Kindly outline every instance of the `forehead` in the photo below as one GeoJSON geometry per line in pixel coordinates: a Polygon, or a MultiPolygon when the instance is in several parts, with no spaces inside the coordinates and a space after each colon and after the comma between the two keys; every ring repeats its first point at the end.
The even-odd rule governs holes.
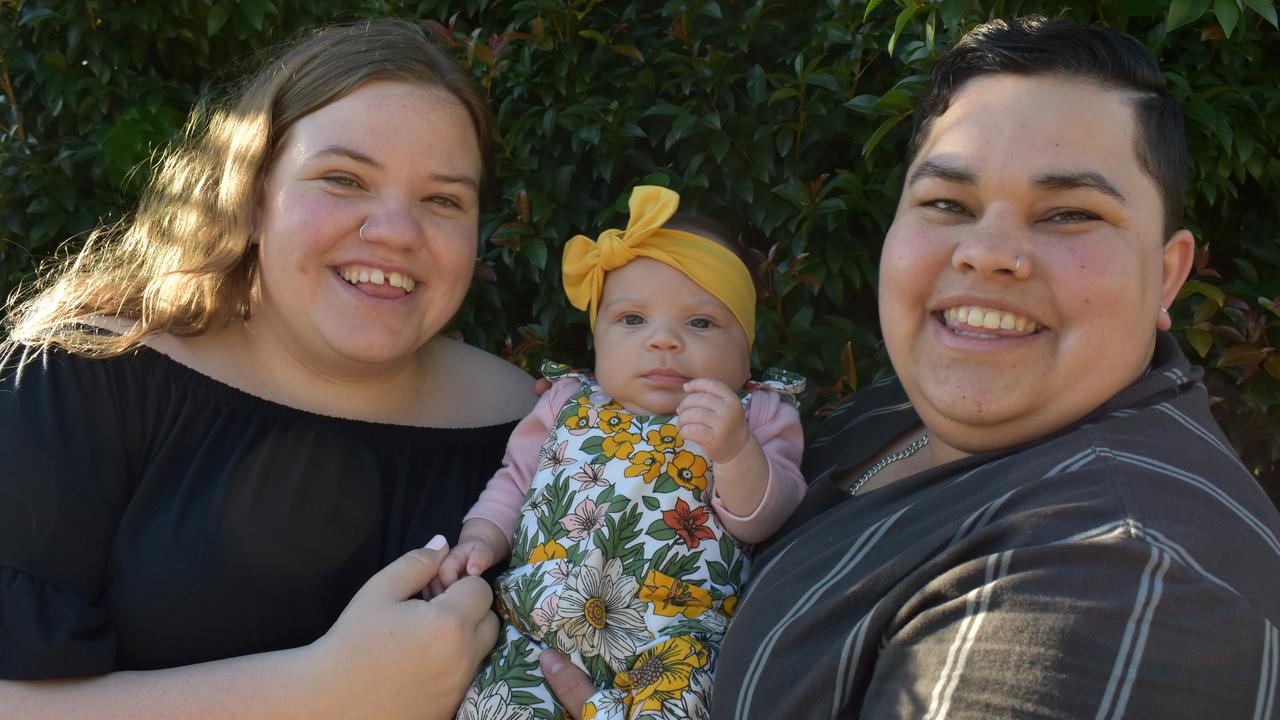
{"type": "Polygon", "coordinates": [[[1026,177],[1067,169],[1098,172],[1126,185],[1143,184],[1155,193],[1154,183],[1145,176],[1137,157],[1135,112],[1131,94],[1063,76],[994,74],[977,77],[962,85],[943,114],[935,118],[912,166],[938,156],[953,158],[975,169],[981,177],[984,173],[1010,173],[1026,177]]]}
{"type": "Polygon", "coordinates": [[[442,88],[428,84],[397,80],[374,80],[366,83],[337,99],[299,118],[280,140],[280,147],[298,150],[302,146],[312,149],[335,142],[352,145],[383,146],[394,154],[409,154],[418,158],[473,165],[477,174],[481,162],[478,141],[467,109],[458,99],[442,88]]]}

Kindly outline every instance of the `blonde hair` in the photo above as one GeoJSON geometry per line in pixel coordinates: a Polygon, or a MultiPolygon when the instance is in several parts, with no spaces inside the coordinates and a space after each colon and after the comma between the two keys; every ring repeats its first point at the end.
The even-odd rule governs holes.
{"type": "Polygon", "coordinates": [[[440,88],[459,100],[470,115],[480,146],[486,183],[491,171],[490,118],[486,100],[467,74],[428,37],[422,28],[407,21],[386,19],[330,26],[309,32],[263,66],[225,107],[208,114],[193,113],[182,141],[163,156],[132,220],[94,230],[81,250],[45,274],[45,279],[15,295],[10,304],[11,333],[5,345],[58,346],[79,354],[101,358],[124,353],[149,334],[195,335],[247,316],[257,272],[256,245],[252,242],[263,178],[284,136],[296,121],[374,80],[397,80],[440,88]],[[94,318],[118,317],[131,323],[118,334],[95,331],[94,318]]]}

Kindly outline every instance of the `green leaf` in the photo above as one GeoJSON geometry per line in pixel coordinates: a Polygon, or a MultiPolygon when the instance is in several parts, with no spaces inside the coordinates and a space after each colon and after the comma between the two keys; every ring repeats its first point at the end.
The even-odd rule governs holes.
{"type": "Polygon", "coordinates": [[[603,34],[595,30],[587,29],[585,30],[581,30],[578,34],[582,37],[588,38],[594,40],[602,45],[606,45],[607,41],[603,34]]]}
{"type": "Polygon", "coordinates": [[[797,97],[799,94],[795,88],[780,88],[772,94],[767,102],[771,105],[780,100],[793,97],[797,97]]]}
{"type": "Polygon", "coordinates": [[[676,534],[675,530],[669,527],[663,520],[659,519],[650,524],[646,530],[645,534],[657,540],[666,541],[676,538],[676,534]]]}
{"type": "Polygon", "coordinates": [[[1277,20],[1277,12],[1273,4],[1272,0],[1244,0],[1246,6],[1252,9],[1268,21],[1275,28],[1280,29],[1280,24],[1277,20]]]}
{"type": "Polygon", "coordinates": [[[1214,13],[1223,30],[1225,36],[1229,38],[1234,30],[1239,18],[1239,7],[1236,0],[1214,0],[1214,13]]]}
{"type": "Polygon", "coordinates": [[[1280,358],[1274,356],[1269,358],[1263,363],[1263,367],[1266,373],[1275,379],[1280,380],[1280,358]]]}
{"type": "Polygon", "coordinates": [[[868,158],[873,150],[888,133],[906,117],[905,115],[897,115],[887,119],[881,124],[864,145],[862,149],[862,157],[868,158]]]}
{"type": "Polygon", "coordinates": [[[887,49],[887,53],[892,57],[898,39],[902,31],[910,20],[921,10],[921,6],[913,3],[900,12],[895,23],[895,27],[888,44],[887,49]]]}
{"type": "Polygon", "coordinates": [[[644,506],[651,511],[656,511],[660,506],[659,500],[651,495],[645,495],[642,499],[644,506]]]}
{"type": "Polygon", "coordinates": [[[1184,284],[1178,294],[1179,299],[1196,295],[1201,295],[1214,301],[1220,307],[1225,303],[1225,293],[1219,288],[1201,281],[1195,280],[1188,280],[1184,284]]]}
{"type": "Polygon", "coordinates": [[[1196,21],[1207,11],[1210,5],[1210,0],[1172,0],[1166,19],[1166,27],[1169,32],[1180,27],[1196,21]]]}
{"type": "Polygon", "coordinates": [[[638,48],[633,45],[627,44],[613,44],[608,47],[615,52],[640,62],[644,62],[644,55],[638,48]]]}
{"type": "Polygon", "coordinates": [[[864,13],[863,21],[865,24],[870,15],[884,0],[869,0],[864,13]]]}
{"type": "Polygon", "coordinates": [[[208,15],[206,25],[206,34],[211,37],[217,34],[222,28],[230,17],[235,6],[226,2],[220,2],[211,8],[208,15]]]}
{"type": "Polygon", "coordinates": [[[1212,346],[1212,335],[1207,331],[1190,327],[1186,332],[1187,339],[1200,357],[1204,358],[1212,346]]]}

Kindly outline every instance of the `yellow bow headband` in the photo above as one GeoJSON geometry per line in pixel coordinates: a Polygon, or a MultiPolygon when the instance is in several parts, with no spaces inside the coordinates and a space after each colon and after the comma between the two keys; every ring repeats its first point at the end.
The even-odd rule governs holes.
{"type": "Polygon", "coordinates": [[[695,234],[662,227],[678,209],[679,195],[666,188],[655,186],[637,186],[629,199],[630,217],[626,230],[607,229],[594,241],[582,235],[575,236],[565,246],[563,257],[563,282],[566,294],[574,307],[588,311],[592,329],[595,323],[606,274],[638,257],[654,259],[678,270],[729,308],[747,335],[749,342],[754,342],[755,289],[747,267],[733,252],[713,241],[695,234]]]}

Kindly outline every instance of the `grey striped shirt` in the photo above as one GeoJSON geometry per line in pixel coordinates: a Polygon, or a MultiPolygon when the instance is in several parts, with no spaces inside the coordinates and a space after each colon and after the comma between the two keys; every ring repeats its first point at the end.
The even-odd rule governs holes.
{"type": "Polygon", "coordinates": [[[712,717],[763,720],[840,717],[985,718],[1279,718],[1280,629],[1280,515],[1228,446],[1209,413],[1205,389],[1171,337],[1161,332],[1152,371],[1084,420],[1053,436],[1006,451],[973,456],[850,498],[826,480],[868,460],[879,446],[918,421],[896,379],[867,388],[825,422],[805,459],[806,475],[816,480],[792,525],[757,559],[758,570],[727,635],[717,671],[712,717]]]}

